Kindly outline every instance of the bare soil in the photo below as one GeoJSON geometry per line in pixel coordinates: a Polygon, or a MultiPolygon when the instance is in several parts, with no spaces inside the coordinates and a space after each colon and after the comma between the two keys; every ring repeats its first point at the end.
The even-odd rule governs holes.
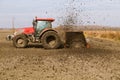
{"type": "Polygon", "coordinates": [[[91,47],[88,49],[65,49],[67,48],[60,49],[46,50],[41,47],[38,45],[29,45],[29,47],[20,49],[18,48],[14,48],[11,41],[10,42],[5,40],[6,35],[7,35],[11,32],[8,32],[0,31],[0,80],[120,80],[120,42],[117,42],[103,39],[93,38],[88,38],[91,47]]]}

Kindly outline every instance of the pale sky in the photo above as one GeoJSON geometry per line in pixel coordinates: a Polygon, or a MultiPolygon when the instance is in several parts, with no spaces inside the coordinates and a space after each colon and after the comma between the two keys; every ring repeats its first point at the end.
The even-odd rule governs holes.
{"type": "Polygon", "coordinates": [[[21,27],[33,26],[32,25],[32,21],[35,16],[41,17],[43,18],[50,17],[55,18],[56,21],[53,24],[54,28],[55,27],[59,25],[63,24],[63,22],[66,17],[67,14],[68,16],[71,7],[74,7],[76,11],[75,13],[79,14],[76,16],[77,20],[76,24],[79,25],[100,25],[107,26],[120,27],[120,0],[74,0],[74,2],[71,1],[73,0],[0,0],[0,28],[11,28],[12,24],[12,18],[14,18],[14,23],[16,28],[21,27]]]}

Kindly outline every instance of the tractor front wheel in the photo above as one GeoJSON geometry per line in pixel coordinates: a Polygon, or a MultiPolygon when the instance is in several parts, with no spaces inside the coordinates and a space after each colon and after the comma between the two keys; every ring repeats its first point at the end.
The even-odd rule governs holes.
{"type": "Polygon", "coordinates": [[[46,32],[42,35],[41,40],[42,44],[45,49],[55,49],[59,47],[61,42],[60,43],[60,39],[58,35],[55,31],[49,31],[47,32],[46,32]]]}
{"type": "Polygon", "coordinates": [[[18,35],[14,37],[13,40],[13,45],[17,48],[24,48],[28,45],[28,41],[25,35],[18,35]]]}

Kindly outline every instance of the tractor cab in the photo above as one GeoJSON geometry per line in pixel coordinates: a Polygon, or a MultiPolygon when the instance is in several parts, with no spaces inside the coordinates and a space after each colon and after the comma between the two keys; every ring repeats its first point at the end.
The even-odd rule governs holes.
{"type": "Polygon", "coordinates": [[[39,35],[44,29],[48,28],[52,28],[52,22],[55,20],[52,18],[35,18],[33,21],[33,27],[35,31],[35,35],[38,36],[36,35],[40,36],[39,35]]]}

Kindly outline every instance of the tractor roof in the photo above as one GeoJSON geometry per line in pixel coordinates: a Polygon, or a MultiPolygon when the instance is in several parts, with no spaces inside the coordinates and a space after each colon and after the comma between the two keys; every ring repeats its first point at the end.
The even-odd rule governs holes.
{"type": "Polygon", "coordinates": [[[36,18],[37,21],[50,21],[52,22],[56,19],[50,18],[36,18]]]}

